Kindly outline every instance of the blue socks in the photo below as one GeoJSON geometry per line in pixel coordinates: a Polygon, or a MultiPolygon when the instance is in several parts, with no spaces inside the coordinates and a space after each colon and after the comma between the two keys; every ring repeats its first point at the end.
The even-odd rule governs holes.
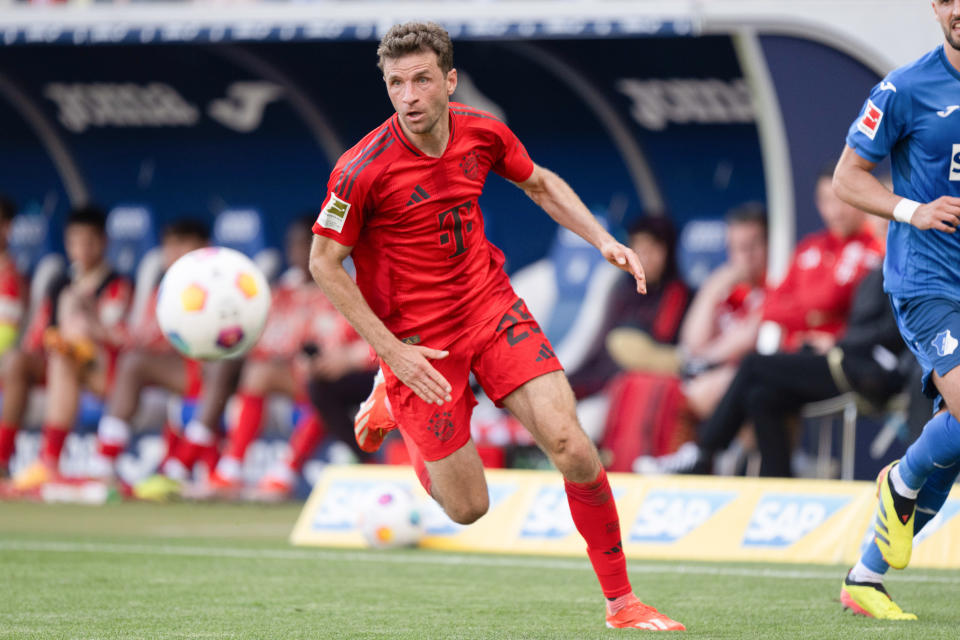
{"type": "Polygon", "coordinates": [[[925,480],[936,468],[951,467],[960,459],[960,423],[948,412],[943,412],[930,420],[925,426],[921,435],[908,449],[899,466],[899,472],[902,479],[908,487],[917,490],[924,486],[925,480]]]}

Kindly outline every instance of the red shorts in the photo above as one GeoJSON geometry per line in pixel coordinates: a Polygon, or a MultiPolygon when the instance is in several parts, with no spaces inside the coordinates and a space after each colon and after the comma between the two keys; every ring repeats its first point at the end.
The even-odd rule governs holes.
{"type": "Polygon", "coordinates": [[[398,427],[406,440],[415,444],[426,461],[442,459],[465,445],[469,441],[472,409],[477,403],[468,383],[471,371],[488,396],[499,406],[505,397],[531,379],[562,369],[549,341],[520,298],[513,303],[490,321],[466,329],[456,337],[446,349],[450,353],[446,358],[430,362],[452,386],[451,402],[441,405],[429,404],[422,400],[408,387],[398,380],[387,365],[383,365],[389,399],[398,427]]]}

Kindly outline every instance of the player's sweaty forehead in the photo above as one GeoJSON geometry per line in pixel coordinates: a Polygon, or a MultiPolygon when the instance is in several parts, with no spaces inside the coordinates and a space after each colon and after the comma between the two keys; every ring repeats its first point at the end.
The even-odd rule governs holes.
{"type": "Polygon", "coordinates": [[[383,66],[385,79],[390,80],[396,78],[401,79],[415,76],[424,73],[431,75],[441,73],[436,53],[431,50],[410,53],[396,58],[386,58],[383,66]]]}

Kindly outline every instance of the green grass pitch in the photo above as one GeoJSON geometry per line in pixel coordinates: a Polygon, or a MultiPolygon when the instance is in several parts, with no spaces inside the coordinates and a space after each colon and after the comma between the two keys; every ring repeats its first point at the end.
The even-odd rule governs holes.
{"type": "MultiPolygon", "coordinates": [[[[285,543],[300,506],[111,504],[102,507],[0,503],[0,639],[170,639],[465,638],[517,638],[584,639],[648,633],[605,629],[599,588],[585,558],[502,556],[409,550],[393,552],[294,548],[285,543]]],[[[631,562],[631,577],[638,596],[688,625],[688,638],[883,638],[908,639],[958,638],[960,626],[960,571],[904,571],[892,576],[887,585],[902,604],[922,617],[915,623],[879,622],[841,612],[838,597],[843,567],[797,565],[631,562]]]]}

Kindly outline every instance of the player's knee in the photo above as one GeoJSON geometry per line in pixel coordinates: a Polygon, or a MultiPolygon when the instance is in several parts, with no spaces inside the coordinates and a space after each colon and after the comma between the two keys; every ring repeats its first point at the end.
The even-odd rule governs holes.
{"type": "Polygon", "coordinates": [[[468,500],[464,500],[445,506],[445,510],[448,516],[455,522],[459,524],[466,525],[471,524],[486,514],[489,508],[489,497],[485,494],[479,494],[475,497],[468,500]]]}
{"type": "Polygon", "coordinates": [[[122,353],[117,362],[117,367],[116,372],[118,377],[122,379],[127,379],[132,378],[139,379],[146,361],[145,354],[137,350],[122,353]]]}
{"type": "Polygon", "coordinates": [[[580,467],[587,465],[592,462],[594,455],[594,449],[592,444],[582,432],[574,432],[569,435],[565,435],[557,438],[551,444],[549,453],[552,460],[559,470],[564,473],[573,472],[580,467]]]}
{"type": "Polygon", "coordinates": [[[4,373],[7,379],[20,380],[24,379],[28,371],[28,357],[26,353],[18,350],[11,353],[7,361],[4,373]]]}

